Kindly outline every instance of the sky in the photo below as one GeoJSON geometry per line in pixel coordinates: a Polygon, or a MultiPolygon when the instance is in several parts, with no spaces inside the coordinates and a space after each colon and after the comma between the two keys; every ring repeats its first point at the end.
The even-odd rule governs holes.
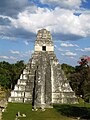
{"type": "Polygon", "coordinates": [[[36,39],[36,35],[38,30],[44,28],[45,28],[51,32],[53,43],[54,41],[54,47],[55,53],[58,59],[61,64],[64,63],[74,66],[78,65],[77,61],[79,60],[81,56],[85,55],[90,56],[90,0],[1,0],[0,3],[0,61],[6,61],[10,63],[15,63],[16,61],[23,60],[24,60],[26,64],[30,59],[31,55],[34,51],[34,43],[36,39]]]}

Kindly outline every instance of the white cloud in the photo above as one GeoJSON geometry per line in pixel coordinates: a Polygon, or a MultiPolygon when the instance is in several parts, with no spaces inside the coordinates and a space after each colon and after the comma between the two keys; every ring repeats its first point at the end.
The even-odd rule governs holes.
{"type": "Polygon", "coordinates": [[[83,52],[85,50],[81,49],[76,49],[76,51],[82,51],[83,52]]]}
{"type": "Polygon", "coordinates": [[[47,4],[54,6],[58,6],[66,8],[77,8],[77,9],[81,6],[82,2],[85,2],[85,0],[39,0],[42,2],[40,3],[47,4]]]}
{"type": "Polygon", "coordinates": [[[9,57],[7,56],[0,56],[0,59],[9,59],[9,57]]]}
{"type": "Polygon", "coordinates": [[[58,49],[60,52],[65,51],[61,48],[58,48],[58,49]]]}
{"type": "Polygon", "coordinates": [[[17,58],[12,56],[0,56],[0,59],[11,60],[17,60],[17,58]]]}
{"type": "Polygon", "coordinates": [[[24,41],[25,45],[29,45],[29,42],[28,41],[24,41]]]}
{"type": "Polygon", "coordinates": [[[9,51],[13,54],[15,54],[19,55],[20,53],[20,52],[15,50],[11,50],[9,51]]]}
{"type": "Polygon", "coordinates": [[[76,49],[76,51],[86,52],[90,52],[90,47],[82,49],[76,49]]]}
{"type": "Polygon", "coordinates": [[[13,56],[10,56],[9,59],[13,60],[17,60],[17,58],[13,56]]]}
{"type": "Polygon", "coordinates": [[[20,13],[19,12],[18,19],[15,19],[11,21],[13,26],[19,28],[25,29],[26,31],[33,32],[35,33],[38,29],[45,28],[46,28],[52,32],[54,33],[58,33],[69,34],[79,35],[83,37],[85,37],[89,35],[90,35],[90,15],[88,14],[81,14],[80,16],[76,16],[72,13],[74,12],[70,10],[68,10],[57,8],[53,10],[50,10],[46,8],[37,8],[34,13],[30,13],[30,11],[26,10],[20,13]]]}
{"type": "Polygon", "coordinates": [[[30,51],[26,51],[25,53],[27,56],[32,54],[34,51],[32,50],[28,50],[30,51]]]}
{"type": "MultiPolygon", "coordinates": [[[[90,36],[90,13],[86,14],[88,13],[83,13],[79,16],[75,16],[74,13],[74,11],[72,10],[63,9],[59,8],[58,7],[52,10],[51,10],[47,8],[39,8],[39,7],[34,9],[31,13],[30,10],[32,9],[28,7],[28,9],[26,9],[18,14],[17,19],[6,16],[0,16],[0,17],[9,19],[11,21],[10,26],[0,26],[0,31],[4,31],[5,33],[4,35],[8,33],[9,36],[13,31],[13,35],[14,33],[13,29],[17,31],[17,30],[23,30],[27,32],[36,33],[38,29],[45,28],[49,30],[53,33],[57,34],[70,35],[70,36],[73,35],[84,37],[90,36]]],[[[20,32],[22,31],[18,31],[20,32]]],[[[26,44],[28,44],[27,42],[26,44]]]]}
{"type": "Polygon", "coordinates": [[[60,46],[65,47],[80,47],[76,44],[66,43],[61,43],[60,46]]]}
{"type": "Polygon", "coordinates": [[[26,53],[22,53],[21,52],[20,57],[28,57],[29,55],[29,58],[34,51],[33,50],[29,50],[29,51],[24,52],[26,53]]]}
{"type": "Polygon", "coordinates": [[[8,40],[12,40],[10,41],[14,40],[13,41],[17,39],[14,37],[8,36],[4,35],[6,36],[2,35],[1,34],[0,39],[8,40]]]}
{"type": "Polygon", "coordinates": [[[54,45],[55,48],[58,48],[57,45],[54,45]]]}
{"type": "Polygon", "coordinates": [[[77,54],[70,51],[67,51],[67,52],[60,54],[62,55],[70,57],[73,57],[77,55],[77,54]]]}
{"type": "Polygon", "coordinates": [[[90,47],[88,48],[84,48],[84,51],[89,52],[90,52],[90,47]]]}
{"type": "Polygon", "coordinates": [[[57,49],[61,52],[65,52],[64,51],[68,52],[70,50],[61,49],[63,48],[59,48],[57,49]]]}

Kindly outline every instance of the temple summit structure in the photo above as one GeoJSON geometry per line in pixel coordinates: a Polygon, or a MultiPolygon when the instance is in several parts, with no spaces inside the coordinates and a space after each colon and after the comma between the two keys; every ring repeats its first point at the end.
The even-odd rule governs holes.
{"type": "Polygon", "coordinates": [[[31,58],[23,71],[23,72],[18,80],[18,81],[13,91],[11,91],[11,95],[8,100],[10,102],[18,102],[27,103],[25,102],[31,103],[35,107],[48,107],[54,103],[61,103],[59,104],[66,103],[76,103],[77,101],[77,99],[69,84],[68,80],[66,78],[57,58],[54,52],[54,47],[52,39],[50,32],[45,29],[42,29],[38,31],[35,43],[35,48],[34,52],[31,57],[31,58]]]}

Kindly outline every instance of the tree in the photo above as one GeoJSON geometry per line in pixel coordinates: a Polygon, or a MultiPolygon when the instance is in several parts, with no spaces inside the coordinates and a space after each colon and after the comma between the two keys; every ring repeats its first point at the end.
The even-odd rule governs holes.
{"type": "Polygon", "coordinates": [[[3,61],[4,62],[0,62],[0,85],[7,89],[13,89],[15,85],[16,84],[19,77],[23,70],[25,66],[24,61],[18,61],[14,64],[11,64],[7,62],[3,61]]]}
{"type": "Polygon", "coordinates": [[[80,56],[80,61],[77,62],[81,65],[79,66],[89,66],[90,61],[90,57],[85,55],[81,57],[80,56]]]}
{"type": "Polygon", "coordinates": [[[84,99],[86,102],[90,102],[90,67],[88,67],[87,75],[88,74],[86,81],[85,79],[85,81],[83,91],[84,89],[84,99]]]}
{"type": "Polygon", "coordinates": [[[64,63],[61,65],[61,67],[64,71],[66,76],[68,77],[68,75],[75,72],[75,68],[71,66],[64,63]]]}
{"type": "Polygon", "coordinates": [[[15,85],[16,84],[18,79],[20,76],[20,75],[23,71],[23,70],[25,67],[24,61],[20,60],[22,61],[18,61],[14,64],[12,64],[11,78],[11,89],[13,89],[15,85]]]}
{"type": "Polygon", "coordinates": [[[0,62],[0,85],[6,88],[10,88],[10,81],[11,77],[10,74],[11,66],[8,62],[2,61],[4,62],[0,62]]]}
{"type": "Polygon", "coordinates": [[[85,83],[85,82],[88,78],[88,69],[87,68],[81,69],[79,67],[79,71],[77,70],[76,69],[75,73],[71,74],[70,75],[68,79],[70,80],[70,84],[73,90],[75,91],[76,95],[81,96],[81,94],[83,99],[84,97],[84,88],[83,90],[85,83]]]}
{"type": "Polygon", "coordinates": [[[85,101],[89,101],[90,97],[90,89],[89,91],[90,85],[90,68],[89,63],[90,57],[86,56],[82,56],[80,59],[80,61],[78,62],[80,65],[75,67],[75,72],[69,75],[68,79],[70,80],[70,83],[73,90],[75,91],[76,95],[81,96],[82,96],[82,97],[85,101]]]}

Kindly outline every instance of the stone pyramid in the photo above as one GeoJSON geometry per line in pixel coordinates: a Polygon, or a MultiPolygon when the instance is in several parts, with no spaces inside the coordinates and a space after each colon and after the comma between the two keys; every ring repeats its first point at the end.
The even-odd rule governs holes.
{"type": "Polygon", "coordinates": [[[54,47],[51,36],[50,32],[45,29],[42,29],[38,31],[37,37],[35,43],[35,48],[34,52],[31,57],[31,58],[26,66],[26,67],[18,80],[17,85],[15,85],[15,87],[13,91],[11,91],[11,95],[8,101],[11,102],[20,102],[24,103],[28,102],[32,103],[33,106],[42,107],[42,106],[47,107],[54,103],[76,103],[77,101],[77,99],[69,84],[68,80],[66,78],[57,58],[54,52],[54,47]]]}

